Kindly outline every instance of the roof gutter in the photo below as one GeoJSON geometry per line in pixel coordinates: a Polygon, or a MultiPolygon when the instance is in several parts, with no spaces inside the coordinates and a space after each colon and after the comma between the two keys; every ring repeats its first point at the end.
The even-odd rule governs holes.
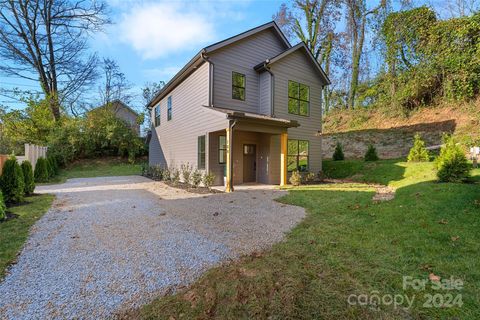
{"type": "Polygon", "coordinates": [[[184,74],[189,71],[190,71],[190,69],[197,61],[201,59],[203,60],[202,55],[202,54],[204,50],[203,48],[199,53],[194,56],[172,79],[157,93],[147,105],[147,108],[150,109],[156,104],[169,92],[176,86],[176,82],[180,79],[182,79],[184,74]]]}

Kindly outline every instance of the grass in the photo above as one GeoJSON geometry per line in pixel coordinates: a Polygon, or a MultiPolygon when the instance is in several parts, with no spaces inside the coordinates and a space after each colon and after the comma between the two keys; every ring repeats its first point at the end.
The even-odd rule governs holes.
{"type": "Polygon", "coordinates": [[[44,215],[51,206],[54,196],[45,194],[26,197],[25,202],[22,204],[8,208],[9,213],[19,216],[0,223],[0,279],[2,279],[5,275],[6,268],[15,261],[17,256],[28,236],[30,227],[40,218],[44,215]]]}
{"type": "Polygon", "coordinates": [[[71,178],[86,178],[93,177],[116,176],[140,175],[141,171],[142,163],[140,162],[133,164],[129,163],[122,159],[114,158],[102,158],[98,159],[89,159],[77,161],[69,165],[67,168],[60,170],[58,176],[51,180],[49,183],[62,183],[71,178]]]}
{"type": "MultiPolygon", "coordinates": [[[[456,184],[438,183],[434,181],[435,174],[432,163],[407,163],[396,159],[371,163],[355,161],[325,163],[331,176],[387,184],[397,188],[395,200],[378,203],[371,202],[374,191],[370,186],[354,182],[345,184],[328,184],[295,188],[279,201],[305,207],[310,214],[288,234],[285,241],[276,245],[269,251],[245,257],[238,261],[212,269],[190,287],[173,295],[162,297],[128,316],[150,319],[189,318],[209,319],[213,318],[306,319],[419,319],[442,318],[477,319],[480,312],[480,269],[478,264],[480,215],[480,188],[478,184],[456,184]],[[446,280],[451,276],[464,282],[463,290],[435,291],[429,285],[424,292],[402,287],[403,275],[421,279],[428,279],[430,272],[446,280]],[[350,294],[372,294],[415,296],[411,309],[395,308],[391,305],[364,306],[347,304],[350,294]],[[427,308],[423,305],[426,301],[425,294],[439,294],[445,299],[445,294],[462,295],[463,305],[449,308],[427,308]]],[[[472,176],[479,181],[480,169],[475,169],[472,176]]]]}

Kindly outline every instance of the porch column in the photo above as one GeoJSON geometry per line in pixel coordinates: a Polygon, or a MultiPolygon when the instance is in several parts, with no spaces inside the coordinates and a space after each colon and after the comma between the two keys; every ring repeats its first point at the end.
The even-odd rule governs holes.
{"type": "Polygon", "coordinates": [[[229,126],[227,129],[226,127],[226,179],[225,192],[229,193],[233,191],[232,166],[232,140],[231,133],[232,135],[232,131],[229,126]]]}
{"type": "Polygon", "coordinates": [[[288,134],[286,133],[281,133],[280,136],[280,145],[281,149],[280,162],[280,186],[284,186],[287,185],[287,150],[288,134]]]}

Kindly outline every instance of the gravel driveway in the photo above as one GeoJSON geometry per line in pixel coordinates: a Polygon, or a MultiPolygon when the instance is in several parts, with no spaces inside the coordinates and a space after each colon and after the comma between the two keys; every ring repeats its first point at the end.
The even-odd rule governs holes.
{"type": "Polygon", "coordinates": [[[18,260],[0,286],[0,319],[68,319],[73,318],[92,319],[105,318],[121,310],[139,306],[150,301],[153,297],[193,281],[208,268],[243,254],[263,249],[282,239],[285,233],[305,216],[304,209],[278,203],[272,200],[282,195],[285,191],[273,190],[238,191],[230,194],[197,195],[137,176],[124,177],[113,177],[73,179],[64,184],[38,187],[37,192],[52,193],[57,196],[52,208],[34,225],[29,239],[18,260]]]}

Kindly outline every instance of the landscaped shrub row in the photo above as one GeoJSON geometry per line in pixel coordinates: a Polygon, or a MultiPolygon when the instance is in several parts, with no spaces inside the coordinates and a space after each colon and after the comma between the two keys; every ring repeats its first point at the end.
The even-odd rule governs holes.
{"type": "MultiPolygon", "coordinates": [[[[368,147],[364,157],[365,162],[366,161],[375,161],[379,160],[376,149],[371,143],[368,147]]],[[[339,142],[337,142],[332,158],[335,161],[339,161],[344,160],[343,145],[339,142]]]]}
{"type": "MultiPolygon", "coordinates": [[[[450,135],[445,135],[443,138],[444,144],[441,149],[440,154],[435,160],[438,179],[443,182],[462,182],[467,180],[470,175],[470,166],[463,150],[454,140],[450,135]]],[[[410,150],[407,159],[408,162],[425,162],[430,161],[430,155],[425,146],[425,142],[421,138],[419,134],[416,134],[414,138],[414,145],[410,150]]],[[[375,148],[373,145],[369,145],[364,158],[365,161],[375,161],[379,159],[375,148]]],[[[334,161],[344,160],[343,149],[341,144],[337,143],[333,156],[334,161]]],[[[291,182],[294,185],[298,185],[296,180],[301,181],[297,176],[292,175],[291,182]]]]}
{"type": "Polygon", "coordinates": [[[48,182],[50,178],[55,177],[58,171],[58,165],[54,158],[50,157],[46,159],[42,157],[38,159],[35,167],[35,171],[33,171],[31,163],[27,160],[23,161],[20,166],[13,155],[5,162],[0,180],[0,190],[2,195],[0,199],[0,221],[5,217],[3,206],[20,203],[23,201],[25,196],[32,195],[34,191],[36,182],[48,182]]]}
{"type": "Polygon", "coordinates": [[[180,165],[180,169],[173,167],[170,168],[157,165],[155,166],[151,166],[145,165],[142,169],[142,174],[145,176],[155,180],[171,182],[174,185],[179,185],[182,179],[183,184],[194,188],[198,188],[202,182],[204,187],[209,188],[212,186],[215,178],[215,175],[211,173],[202,173],[199,169],[194,169],[189,163],[180,165]]]}

